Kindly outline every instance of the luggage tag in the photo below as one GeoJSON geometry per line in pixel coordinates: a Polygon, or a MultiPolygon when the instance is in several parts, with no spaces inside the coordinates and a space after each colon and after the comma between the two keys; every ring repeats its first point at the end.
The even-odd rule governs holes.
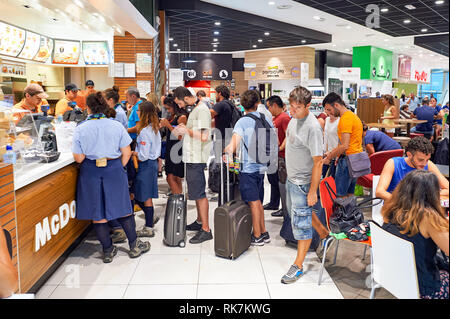
{"type": "Polygon", "coordinates": [[[107,160],[106,158],[102,158],[100,159],[96,159],[96,166],[99,167],[106,167],[107,165],[107,160]]]}

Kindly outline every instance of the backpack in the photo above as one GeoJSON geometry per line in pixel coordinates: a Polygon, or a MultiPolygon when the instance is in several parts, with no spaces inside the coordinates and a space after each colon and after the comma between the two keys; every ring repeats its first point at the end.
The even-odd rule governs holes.
{"type": "Polygon", "coordinates": [[[435,149],[436,149],[433,161],[436,164],[445,165],[449,165],[449,140],[448,138],[444,138],[444,139],[440,141],[435,149]]]}
{"type": "MultiPolygon", "coordinates": [[[[277,168],[278,156],[278,137],[274,129],[266,120],[264,114],[260,113],[260,118],[252,114],[247,114],[243,117],[248,117],[252,118],[255,122],[255,132],[252,136],[249,146],[244,145],[250,158],[254,160],[256,163],[277,168]],[[251,145],[251,151],[248,150],[251,145]],[[262,149],[260,152],[260,146],[262,149]]],[[[272,172],[268,172],[269,174],[277,172],[276,171],[272,172]]]]}
{"type": "Polygon", "coordinates": [[[235,127],[235,125],[237,122],[242,116],[242,115],[240,112],[234,105],[231,101],[227,100],[226,101],[229,106],[230,106],[231,110],[231,118],[230,127],[233,128],[235,127]]]}

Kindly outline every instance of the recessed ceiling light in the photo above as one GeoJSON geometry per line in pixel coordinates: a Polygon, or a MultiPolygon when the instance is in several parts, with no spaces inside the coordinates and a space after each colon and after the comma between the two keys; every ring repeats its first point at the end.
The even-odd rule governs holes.
{"type": "Polygon", "coordinates": [[[81,8],[85,8],[84,7],[83,3],[79,0],[74,0],[74,3],[81,8]]]}
{"type": "Polygon", "coordinates": [[[351,27],[352,26],[348,25],[347,24],[346,29],[351,29],[351,27]]]}
{"type": "Polygon", "coordinates": [[[439,5],[444,3],[446,1],[440,0],[436,1],[435,0],[435,4],[439,5]]]}
{"type": "Polygon", "coordinates": [[[214,31],[214,35],[219,35],[220,34],[219,31],[214,31]]]}
{"type": "Polygon", "coordinates": [[[390,10],[387,8],[383,8],[379,11],[383,12],[387,12],[390,10]]]}
{"type": "Polygon", "coordinates": [[[318,16],[313,16],[313,20],[314,19],[318,21],[325,21],[325,18],[318,16]]]}
{"type": "Polygon", "coordinates": [[[405,5],[405,9],[406,8],[409,10],[414,10],[417,8],[413,5],[405,5]]]}
{"type": "Polygon", "coordinates": [[[338,45],[334,44],[331,46],[335,47],[338,45]]]}
{"type": "Polygon", "coordinates": [[[434,54],[430,54],[430,57],[434,57],[435,55],[434,54]]]}
{"type": "Polygon", "coordinates": [[[269,32],[265,32],[264,34],[265,36],[269,36],[271,34],[269,32]]]}
{"type": "Polygon", "coordinates": [[[27,5],[24,5],[22,6],[28,9],[32,7],[28,5],[27,5]]]}
{"type": "Polygon", "coordinates": [[[257,48],[257,45],[254,45],[251,47],[256,48],[257,48]]]}
{"type": "Polygon", "coordinates": [[[52,18],[52,20],[56,22],[57,21],[59,20],[56,18],[52,18]]]}
{"type": "Polygon", "coordinates": [[[174,47],[178,47],[178,44],[173,44],[174,47]]]}
{"type": "Polygon", "coordinates": [[[425,28],[424,28],[420,30],[422,31],[420,32],[427,32],[429,30],[425,28]]]}
{"type": "Polygon", "coordinates": [[[350,52],[350,49],[345,49],[345,51],[350,52]]]}
{"type": "Polygon", "coordinates": [[[213,45],[214,49],[215,48],[219,47],[217,45],[213,45]]]}
{"type": "Polygon", "coordinates": [[[216,42],[219,40],[216,38],[214,38],[213,41],[216,42]]]}
{"type": "Polygon", "coordinates": [[[408,24],[412,21],[408,19],[407,19],[403,21],[403,23],[408,24]]]}
{"type": "Polygon", "coordinates": [[[262,39],[258,39],[258,43],[259,41],[260,43],[264,41],[262,39]]]}
{"type": "Polygon", "coordinates": [[[269,3],[268,1],[268,5],[275,5],[275,2],[274,1],[270,1],[269,3]]]}
{"type": "Polygon", "coordinates": [[[302,40],[301,43],[306,43],[306,40],[302,40]]]}
{"type": "Polygon", "coordinates": [[[221,24],[221,22],[217,21],[214,23],[216,26],[220,26],[221,24]]]}
{"type": "Polygon", "coordinates": [[[390,40],[388,39],[384,39],[385,42],[388,42],[390,40]]]}
{"type": "Polygon", "coordinates": [[[174,39],[171,37],[170,36],[169,41],[173,41],[174,39]]]}
{"type": "Polygon", "coordinates": [[[122,31],[121,28],[117,27],[114,29],[119,33],[123,32],[122,31]]]}
{"type": "Polygon", "coordinates": [[[178,47],[177,51],[181,51],[180,47],[179,49],[178,47]]]}
{"type": "Polygon", "coordinates": [[[217,52],[217,49],[213,49],[213,52],[217,52]]]}
{"type": "Polygon", "coordinates": [[[288,9],[292,8],[293,6],[289,4],[285,4],[287,5],[278,5],[277,8],[281,10],[288,9]]]}

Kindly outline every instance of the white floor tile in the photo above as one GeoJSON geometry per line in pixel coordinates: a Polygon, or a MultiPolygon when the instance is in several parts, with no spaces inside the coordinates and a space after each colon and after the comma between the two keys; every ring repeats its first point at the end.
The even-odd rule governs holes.
{"type": "Polygon", "coordinates": [[[200,255],[147,255],[142,258],[129,284],[197,284],[198,278],[200,255]]]}
{"type": "Polygon", "coordinates": [[[124,299],[196,299],[197,289],[197,285],[195,284],[193,285],[129,285],[125,293],[124,299]]]}
{"type": "Polygon", "coordinates": [[[334,284],[325,284],[318,286],[317,284],[309,283],[304,283],[299,280],[296,282],[288,285],[280,283],[276,284],[268,284],[270,295],[272,299],[343,299],[342,295],[334,284]]]}
{"type": "Polygon", "coordinates": [[[265,283],[265,280],[258,254],[251,254],[247,251],[235,260],[231,260],[220,258],[210,254],[202,255],[201,258],[200,271],[199,284],[232,284],[265,283]]]}
{"type": "Polygon", "coordinates": [[[52,293],[54,292],[57,287],[57,285],[53,285],[45,284],[46,285],[42,286],[36,294],[35,297],[37,299],[49,299],[52,293]]]}
{"type": "Polygon", "coordinates": [[[74,268],[78,266],[81,259],[79,256],[73,257],[70,255],[58,268],[46,282],[45,285],[59,285],[65,279],[68,274],[72,272],[74,268]]]}
{"type": "Polygon", "coordinates": [[[50,299],[121,299],[123,296],[128,285],[83,285],[76,287],[58,286],[55,290],[50,297],[50,299]]]}
{"type": "Polygon", "coordinates": [[[264,282],[264,284],[210,284],[209,285],[203,284],[198,285],[198,299],[270,299],[267,286],[264,282]]]}

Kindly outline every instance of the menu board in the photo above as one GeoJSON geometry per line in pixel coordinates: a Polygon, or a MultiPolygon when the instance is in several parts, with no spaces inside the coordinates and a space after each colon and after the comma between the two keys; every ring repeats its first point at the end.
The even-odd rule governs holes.
{"type": "Polygon", "coordinates": [[[76,41],[54,40],[53,63],[56,64],[78,64],[80,53],[80,42],[76,41]]]}
{"type": "Polygon", "coordinates": [[[33,60],[39,62],[47,62],[51,55],[53,50],[53,39],[47,37],[41,36],[40,39],[40,45],[39,50],[35,56],[34,56],[33,60]]]}
{"type": "Polygon", "coordinates": [[[39,49],[40,43],[40,35],[37,34],[29,31],[27,31],[26,34],[26,38],[24,46],[21,52],[17,57],[32,60],[37,53],[39,49]]]}
{"type": "Polygon", "coordinates": [[[105,65],[109,64],[109,55],[108,44],[106,41],[98,42],[92,42],[88,41],[88,42],[83,41],[83,55],[84,61],[86,65],[105,65]]]}
{"type": "Polygon", "coordinates": [[[24,45],[25,41],[25,30],[0,22],[0,54],[5,55],[16,57],[22,49],[24,45]]]}

